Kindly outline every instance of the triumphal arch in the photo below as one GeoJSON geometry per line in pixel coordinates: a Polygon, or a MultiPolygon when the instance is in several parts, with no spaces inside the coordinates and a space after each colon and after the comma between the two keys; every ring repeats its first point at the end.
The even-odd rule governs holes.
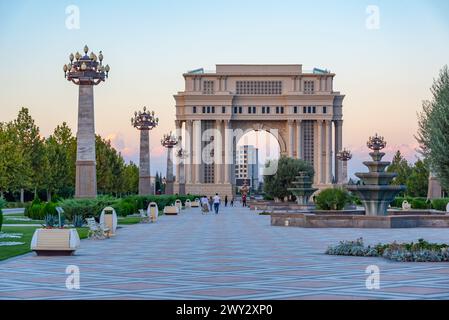
{"type": "Polygon", "coordinates": [[[175,193],[198,194],[210,195],[216,193],[231,196],[235,190],[235,169],[236,145],[240,137],[246,132],[253,130],[263,130],[271,132],[279,143],[281,155],[303,159],[312,164],[315,170],[314,185],[321,189],[342,181],[342,162],[335,156],[342,148],[342,106],[344,95],[334,91],[333,84],[335,74],[327,70],[315,69],[308,71],[303,70],[302,65],[216,65],[216,71],[194,70],[184,74],[185,89],[174,96],[176,103],[176,124],[177,136],[181,141],[178,154],[183,154],[176,161],[176,170],[175,193]]]}

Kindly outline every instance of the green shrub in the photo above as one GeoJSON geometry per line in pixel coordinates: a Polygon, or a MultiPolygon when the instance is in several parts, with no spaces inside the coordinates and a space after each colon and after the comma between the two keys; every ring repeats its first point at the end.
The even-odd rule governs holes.
{"type": "Polygon", "coordinates": [[[443,198],[441,199],[435,199],[431,201],[432,208],[439,211],[446,211],[447,204],[449,203],[449,198],[443,198]]]}
{"type": "Polygon", "coordinates": [[[430,209],[431,207],[431,203],[428,202],[427,199],[423,198],[415,198],[411,201],[411,205],[412,209],[430,209]]]}
{"type": "Polygon", "coordinates": [[[343,210],[345,206],[351,202],[351,198],[348,192],[345,190],[337,188],[327,189],[322,191],[316,196],[315,201],[316,205],[319,210],[343,210]]]}

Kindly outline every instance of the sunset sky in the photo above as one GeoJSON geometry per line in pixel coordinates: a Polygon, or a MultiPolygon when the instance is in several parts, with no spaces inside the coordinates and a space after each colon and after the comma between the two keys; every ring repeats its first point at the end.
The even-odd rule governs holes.
{"type": "Polygon", "coordinates": [[[238,63],[259,64],[303,64],[305,69],[326,68],[337,74],[334,87],[346,95],[344,106],[344,143],[355,155],[350,165],[350,173],[363,169],[361,163],[367,156],[365,144],[368,136],[377,132],[385,137],[389,144],[387,150],[390,159],[395,150],[400,149],[411,162],[415,159],[417,120],[416,114],[421,108],[422,100],[430,98],[429,89],[440,68],[449,62],[449,2],[444,0],[324,0],[320,1],[202,0],[126,1],[122,0],[68,1],[40,0],[0,0],[0,34],[2,71],[0,75],[0,121],[12,121],[21,106],[29,107],[44,136],[49,135],[56,126],[65,120],[76,133],[78,89],[64,79],[62,68],[71,52],[81,51],[85,43],[96,52],[102,50],[106,61],[111,67],[110,79],[95,88],[96,132],[110,139],[128,161],[138,159],[138,133],[129,123],[132,114],[146,105],[160,116],[161,125],[151,133],[152,155],[152,172],[165,170],[165,151],[159,144],[161,136],[174,128],[174,94],[184,88],[182,73],[197,68],[214,69],[216,64],[238,63]],[[80,29],[69,29],[66,25],[66,7],[76,5],[80,11],[80,29]],[[378,29],[367,28],[367,6],[378,6],[380,19],[378,29]]]}

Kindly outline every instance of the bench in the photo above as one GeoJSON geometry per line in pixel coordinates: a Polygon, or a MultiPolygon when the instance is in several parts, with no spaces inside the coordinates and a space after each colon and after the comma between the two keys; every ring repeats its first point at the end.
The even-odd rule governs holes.
{"type": "Polygon", "coordinates": [[[88,235],[88,239],[101,240],[106,239],[104,238],[109,238],[110,231],[108,227],[106,227],[102,224],[97,223],[94,218],[87,218],[86,221],[89,228],[88,235]]]}
{"type": "Polygon", "coordinates": [[[176,206],[166,206],[164,209],[164,214],[167,215],[178,215],[179,213],[179,208],[176,206]]]}
{"type": "Polygon", "coordinates": [[[76,229],[37,229],[33,235],[31,243],[31,250],[35,252],[39,256],[69,256],[73,254],[80,245],[80,239],[78,233],[76,229]]]}

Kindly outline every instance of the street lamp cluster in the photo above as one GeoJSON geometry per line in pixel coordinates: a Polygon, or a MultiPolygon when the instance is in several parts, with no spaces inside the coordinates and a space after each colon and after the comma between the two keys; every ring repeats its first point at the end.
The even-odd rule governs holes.
{"type": "Polygon", "coordinates": [[[92,51],[89,56],[88,53],[89,49],[87,45],[84,48],[84,57],[78,52],[74,55],[72,52],[69,56],[70,63],[63,66],[64,76],[67,80],[72,82],[78,85],[80,84],[91,85],[97,85],[101,82],[105,80],[108,76],[110,69],[109,65],[103,66],[103,55],[101,51],[100,51],[98,56],[92,51]]]}

